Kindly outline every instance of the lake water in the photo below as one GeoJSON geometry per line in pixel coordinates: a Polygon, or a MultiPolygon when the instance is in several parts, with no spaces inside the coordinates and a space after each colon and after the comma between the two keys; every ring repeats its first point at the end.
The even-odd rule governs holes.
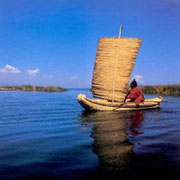
{"type": "MultiPolygon", "coordinates": [[[[0,92],[0,179],[91,179],[95,178],[110,179],[119,179],[122,177],[140,178],[151,177],[156,178],[157,176],[164,177],[171,176],[172,179],[179,179],[180,175],[180,97],[163,97],[167,102],[162,103],[160,109],[152,110],[128,112],[98,112],[88,113],[83,111],[77,100],[77,94],[83,93],[92,98],[91,92],[87,90],[76,90],[69,90],[68,92],[56,93],[8,91],[0,92]]],[[[149,95],[148,97],[155,97],[149,95]]]]}

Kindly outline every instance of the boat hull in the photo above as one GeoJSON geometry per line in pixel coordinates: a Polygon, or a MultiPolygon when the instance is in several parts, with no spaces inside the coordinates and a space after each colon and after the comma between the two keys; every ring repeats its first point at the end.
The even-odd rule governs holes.
{"type": "Polygon", "coordinates": [[[159,108],[160,104],[162,101],[162,97],[159,97],[151,99],[147,99],[143,102],[137,107],[134,102],[125,102],[127,103],[121,102],[110,102],[106,100],[96,99],[92,99],[85,97],[87,96],[83,94],[79,94],[77,99],[80,104],[85,110],[92,111],[120,111],[135,110],[139,110],[154,109],[159,108]]]}

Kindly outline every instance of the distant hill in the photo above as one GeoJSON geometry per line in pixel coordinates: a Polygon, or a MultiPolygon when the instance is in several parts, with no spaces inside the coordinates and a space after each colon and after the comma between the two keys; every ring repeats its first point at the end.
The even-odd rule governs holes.
{"type": "Polygon", "coordinates": [[[15,90],[24,91],[34,91],[49,92],[60,92],[67,91],[67,89],[61,87],[47,86],[48,87],[41,86],[25,85],[21,85],[23,86],[0,86],[0,91],[17,91],[15,90]]]}

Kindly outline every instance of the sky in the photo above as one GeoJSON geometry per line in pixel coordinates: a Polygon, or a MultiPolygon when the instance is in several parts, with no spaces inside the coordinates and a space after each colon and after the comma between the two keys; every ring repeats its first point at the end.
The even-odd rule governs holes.
{"type": "Polygon", "coordinates": [[[91,87],[91,83],[98,42],[99,37],[113,37],[118,36],[120,24],[123,24],[122,37],[133,37],[142,39],[142,43],[131,78],[136,77],[140,85],[175,84],[180,83],[180,0],[84,0],[0,0],[0,85],[19,85],[28,84],[48,86],[48,85],[59,86],[67,88],[87,88],[91,87]]]}

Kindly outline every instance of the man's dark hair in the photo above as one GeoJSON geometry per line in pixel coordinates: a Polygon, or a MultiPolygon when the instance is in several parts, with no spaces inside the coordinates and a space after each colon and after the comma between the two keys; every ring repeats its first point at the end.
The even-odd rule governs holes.
{"type": "Polygon", "coordinates": [[[133,88],[137,87],[137,83],[135,79],[130,83],[130,87],[133,88]]]}

